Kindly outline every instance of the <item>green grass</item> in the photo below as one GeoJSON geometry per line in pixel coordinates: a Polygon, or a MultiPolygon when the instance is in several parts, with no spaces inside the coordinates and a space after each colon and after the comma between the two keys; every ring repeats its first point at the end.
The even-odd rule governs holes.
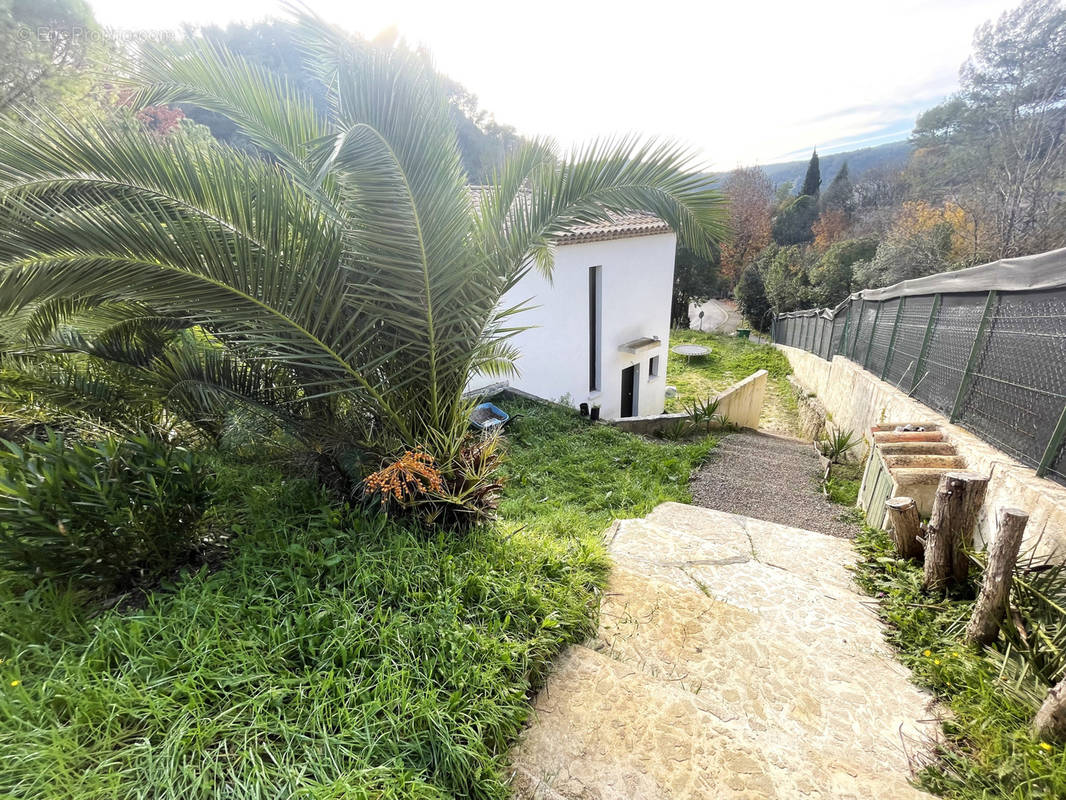
{"type": "Polygon", "coordinates": [[[972,609],[972,598],[934,600],[921,592],[921,566],[896,558],[886,533],[865,528],[855,542],[863,558],[857,573],[859,584],[880,600],[880,615],[888,625],[888,639],[897,649],[901,661],[912,669],[914,681],[936,693],[951,711],[944,722],[945,741],[936,761],[919,772],[921,787],[954,800],[991,800],[998,797],[1013,800],[1049,800],[1066,797],[1066,748],[1032,740],[1028,727],[1048,687],[1020,668],[1018,660],[989,648],[980,652],[963,644],[960,634],[972,609]]]}
{"type": "Polygon", "coordinates": [[[828,495],[830,500],[835,503],[851,508],[856,506],[862,478],[864,464],[833,464],[828,495]]]}
{"type": "Polygon", "coordinates": [[[623,432],[609,425],[593,424],[564,408],[527,402],[505,402],[505,409],[524,416],[511,426],[508,469],[509,482],[500,511],[504,521],[558,537],[597,535],[615,518],[642,516],[663,501],[688,502],[691,498],[688,490],[690,475],[713,447],[715,441],[707,436],[696,442],[677,444],[652,441],[623,432]]]}
{"type": "Polygon", "coordinates": [[[641,514],[662,500],[687,498],[688,473],[712,444],[659,445],[542,405],[506,405],[527,415],[512,428],[510,479],[499,523],[462,534],[417,532],[373,516],[336,507],[312,484],[284,476],[269,464],[218,463],[219,489],[202,523],[232,536],[232,557],[214,572],[203,570],[174,580],[133,608],[102,610],[54,583],[30,588],[11,575],[0,577],[0,797],[41,800],[252,798],[334,800],[508,796],[502,759],[529,712],[528,699],[561,649],[592,634],[607,563],[600,533],[613,516],[641,514]]]}
{"type": "Polygon", "coordinates": [[[687,344],[700,344],[712,348],[708,356],[690,359],[671,353],[668,361],[667,383],[676,387],[678,391],[677,397],[667,399],[666,412],[679,412],[694,399],[705,400],[762,368],[768,371],[767,391],[764,418],[775,420],[777,429],[790,430],[797,416],[796,398],[786,377],[791,373],[791,368],[785,356],[774,347],[728,336],[689,330],[675,330],[671,332],[670,345],[687,344]]]}

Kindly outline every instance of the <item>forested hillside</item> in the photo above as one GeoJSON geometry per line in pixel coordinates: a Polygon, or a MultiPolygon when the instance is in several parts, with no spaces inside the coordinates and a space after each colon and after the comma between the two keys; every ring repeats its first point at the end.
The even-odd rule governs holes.
{"type": "MultiPolygon", "coordinates": [[[[220,114],[189,104],[156,107],[134,114],[129,108],[129,98],[113,89],[112,76],[122,71],[124,61],[137,58],[137,46],[151,40],[179,55],[194,41],[202,38],[216,43],[252,63],[267,67],[290,84],[310,93],[317,105],[326,102],[313,75],[308,71],[291,22],[273,21],[222,27],[189,28],[179,34],[125,32],[123,36],[109,37],[99,32],[90,9],[82,0],[52,0],[46,4],[0,2],[0,115],[17,116],[20,106],[42,106],[76,118],[108,117],[116,125],[137,125],[160,135],[203,139],[208,136],[238,148],[255,148],[255,143],[238,131],[237,126],[220,114]],[[26,36],[26,31],[50,30],[49,36],[26,36]]],[[[480,108],[476,97],[457,82],[444,78],[466,170],[473,180],[481,179],[520,138],[513,128],[497,123],[492,115],[480,108]]]]}
{"type": "MultiPolygon", "coordinates": [[[[829,154],[819,154],[822,179],[826,183],[831,182],[845,162],[853,180],[861,178],[868,171],[878,169],[900,169],[905,166],[915,148],[910,140],[901,140],[864,148],[829,154]]],[[[805,175],[808,164],[807,159],[774,163],[760,166],[774,187],[789,183],[794,187],[800,184],[805,175]]],[[[716,176],[722,180],[726,179],[729,173],[720,173],[716,176]]]]}
{"type": "MultiPolygon", "coordinates": [[[[832,181],[844,164],[848,165],[849,172],[853,180],[860,179],[870,170],[889,170],[900,169],[906,164],[914,150],[914,144],[908,140],[900,140],[880,145],[831,154],[820,154],[820,167],[823,182],[827,184],[832,181]]],[[[763,168],[775,186],[790,182],[795,186],[799,185],[805,175],[808,162],[804,160],[767,165],[763,168]]]]}
{"type": "Polygon", "coordinates": [[[706,294],[732,289],[750,322],[765,331],[774,312],[837,304],[854,291],[1003,258],[1030,254],[1066,246],[1066,12],[1060,0],[1029,0],[976,30],[972,54],[960,68],[960,91],[919,116],[910,140],[891,151],[910,154],[898,162],[860,170],[855,154],[842,159],[838,169],[827,169],[828,159],[813,154],[795,185],[775,181],[787,166],[739,168],[725,176],[722,183],[730,201],[734,238],[723,247],[718,262],[705,264],[706,294]]]}

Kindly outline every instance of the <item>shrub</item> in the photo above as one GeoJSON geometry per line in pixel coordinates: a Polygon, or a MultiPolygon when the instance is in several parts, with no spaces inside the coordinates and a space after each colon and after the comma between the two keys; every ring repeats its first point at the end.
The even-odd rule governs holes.
{"type": "Polygon", "coordinates": [[[126,439],[110,436],[93,441],[73,441],[59,432],[46,430],[42,439],[30,439],[21,444],[3,440],[0,449],[0,567],[38,577],[58,577],[99,589],[119,587],[155,577],[173,568],[188,553],[194,541],[194,526],[207,491],[207,469],[198,454],[142,434],[126,439]]]}

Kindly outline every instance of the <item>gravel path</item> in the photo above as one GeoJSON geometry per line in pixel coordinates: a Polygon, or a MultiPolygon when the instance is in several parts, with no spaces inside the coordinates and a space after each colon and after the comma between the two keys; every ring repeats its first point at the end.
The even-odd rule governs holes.
{"type": "Polygon", "coordinates": [[[845,509],[827,500],[818,487],[822,469],[817,452],[810,442],[753,431],[742,431],[722,437],[709,461],[693,477],[690,488],[695,505],[845,538],[855,537],[855,524],[842,519],[845,509]]]}

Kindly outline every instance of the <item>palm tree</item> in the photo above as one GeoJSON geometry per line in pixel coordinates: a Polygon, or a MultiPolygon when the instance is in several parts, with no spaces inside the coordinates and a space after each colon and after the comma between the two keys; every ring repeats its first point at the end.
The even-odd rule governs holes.
{"type": "Polygon", "coordinates": [[[518,307],[501,307],[501,297],[532,268],[550,274],[554,239],[567,228],[629,210],[649,211],[668,221],[690,248],[706,253],[723,235],[722,198],[681,147],[631,138],[598,142],[563,158],[549,142],[528,142],[511,153],[473,202],[440,80],[422,57],[405,49],[354,42],[314,17],[298,19],[309,63],[326,89],[328,112],[283,78],[202,40],[181,49],[144,50],[130,72],[137,105],[192,103],[228,117],[254,145],[254,153],[217,144],[196,146],[106,124],[40,117],[0,133],[0,314],[11,320],[31,318],[43,337],[3,345],[8,357],[56,357],[55,332],[69,328],[70,315],[124,309],[183,330],[182,346],[158,348],[139,370],[161,377],[164,398],[184,397],[176,412],[243,403],[271,417],[298,440],[338,465],[356,453],[380,454],[400,446],[425,448],[442,460],[454,455],[467,424],[463,390],[472,371],[503,375],[514,368],[518,307]]]}

